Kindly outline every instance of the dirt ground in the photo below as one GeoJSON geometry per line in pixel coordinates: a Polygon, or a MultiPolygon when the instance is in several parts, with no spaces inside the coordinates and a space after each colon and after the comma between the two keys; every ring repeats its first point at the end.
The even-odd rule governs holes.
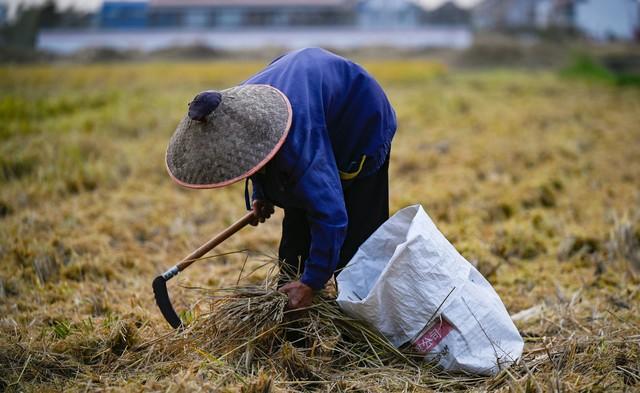
{"type": "MultiPolygon", "coordinates": [[[[391,212],[419,202],[458,250],[482,272],[495,287],[526,340],[525,356],[518,370],[475,381],[466,388],[524,391],[634,391],[640,380],[640,89],[563,78],[552,71],[485,70],[459,72],[429,61],[368,61],[364,64],[385,88],[398,114],[399,127],[391,153],[391,212]]],[[[194,354],[191,363],[163,364],[145,373],[101,367],[170,331],[154,304],[151,279],[245,213],[241,184],[220,190],[185,190],[172,183],[163,166],[165,145],[192,97],[201,90],[231,87],[262,67],[263,62],[197,62],[3,67],[0,71],[0,390],[15,391],[157,390],[256,391],[269,371],[237,373],[222,380],[202,377],[202,372],[220,366],[204,354],[194,354]]],[[[199,297],[189,286],[234,287],[245,255],[241,253],[200,262],[169,284],[176,309],[187,310],[199,297]]],[[[249,267],[260,265],[258,254],[276,254],[281,216],[280,210],[266,225],[245,229],[218,248],[218,253],[250,249],[249,267]]],[[[442,377],[426,374],[414,384],[385,386],[372,375],[360,380],[345,380],[340,390],[426,391],[439,388],[429,380],[442,377]]],[[[302,390],[276,375],[268,385],[275,391],[302,390]]],[[[260,271],[243,281],[260,282],[266,273],[260,271]]],[[[316,390],[335,391],[336,385],[318,384],[316,390]]]]}

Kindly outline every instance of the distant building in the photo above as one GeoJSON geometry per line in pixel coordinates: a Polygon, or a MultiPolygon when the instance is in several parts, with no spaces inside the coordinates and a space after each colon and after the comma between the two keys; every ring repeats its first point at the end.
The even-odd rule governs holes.
{"type": "MultiPolygon", "coordinates": [[[[331,26],[355,26],[380,28],[417,27],[425,23],[425,10],[414,0],[183,0],[113,1],[107,0],[103,4],[98,16],[98,25],[105,29],[154,28],[230,29],[260,27],[331,26]]],[[[467,18],[466,13],[452,3],[447,3],[436,12],[436,17],[459,24],[461,20],[467,18]]],[[[448,21],[436,24],[449,24],[448,21]]]]}
{"type": "Polygon", "coordinates": [[[145,28],[148,24],[147,11],[148,13],[148,5],[146,1],[133,2],[119,1],[105,1],[102,6],[98,16],[98,22],[100,27],[109,29],[136,28],[145,28]]]}
{"type": "Polygon", "coordinates": [[[420,25],[424,19],[425,15],[424,9],[413,1],[405,0],[364,0],[358,2],[357,10],[358,18],[358,25],[365,27],[414,27],[420,25]]]}
{"type": "MultiPolygon", "coordinates": [[[[412,0],[150,0],[146,2],[114,1],[106,0],[96,20],[102,28],[72,31],[55,29],[41,30],[38,35],[37,48],[57,53],[72,53],[81,49],[98,47],[125,50],[153,51],[180,46],[200,46],[227,51],[271,48],[290,49],[317,46],[346,50],[383,47],[408,49],[436,47],[464,49],[472,46],[473,36],[470,27],[459,24],[436,23],[432,26],[424,25],[424,9],[412,0]]],[[[448,21],[459,20],[457,11],[444,6],[444,12],[436,13],[448,21]]]]}
{"type": "Polygon", "coordinates": [[[447,2],[436,8],[425,13],[424,20],[425,24],[434,25],[468,25],[470,22],[470,14],[469,10],[459,7],[452,1],[447,1],[447,2]]]}
{"type": "Polygon", "coordinates": [[[489,30],[531,27],[535,26],[537,0],[485,0],[474,7],[472,11],[472,18],[473,26],[482,30],[489,30]]]}
{"type": "Polygon", "coordinates": [[[613,39],[632,40],[637,36],[640,24],[639,20],[640,6],[638,0],[485,0],[476,6],[472,11],[473,26],[482,30],[495,30],[515,28],[532,28],[545,29],[554,27],[558,28],[575,29],[592,38],[600,40],[613,39]]]}
{"type": "Polygon", "coordinates": [[[355,18],[355,0],[149,0],[149,21],[151,26],[158,27],[220,28],[230,28],[260,26],[313,26],[324,25],[331,26],[352,24],[355,18]]]}
{"type": "MultiPolygon", "coordinates": [[[[211,29],[278,28],[328,26],[371,28],[417,28],[424,25],[447,26],[467,26],[470,22],[470,12],[466,9],[458,7],[452,0],[433,10],[427,11],[419,4],[419,0],[184,0],[112,1],[108,0],[103,3],[97,19],[99,26],[106,29],[150,28],[155,29],[211,29]]],[[[479,9],[487,8],[486,16],[478,15],[485,19],[484,25],[518,25],[522,7],[518,8],[518,4],[530,3],[536,0],[486,0],[479,9]],[[502,15],[500,8],[513,3],[512,8],[502,15]]]]}

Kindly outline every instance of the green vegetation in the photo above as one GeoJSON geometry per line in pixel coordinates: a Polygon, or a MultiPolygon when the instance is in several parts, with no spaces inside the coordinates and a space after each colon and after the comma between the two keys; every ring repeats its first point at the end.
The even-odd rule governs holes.
{"type": "MultiPolygon", "coordinates": [[[[176,337],[157,311],[151,289],[151,279],[244,213],[241,184],[219,190],[186,190],[174,185],[166,174],[163,161],[166,144],[192,97],[201,90],[229,88],[260,68],[262,62],[214,62],[27,66],[0,68],[0,391],[162,390],[298,391],[310,386],[268,367],[255,368],[219,358],[220,354],[189,345],[189,337],[176,337]]],[[[400,126],[393,147],[391,169],[391,210],[420,202],[446,236],[494,285],[527,341],[522,364],[492,379],[443,376],[426,367],[420,373],[408,368],[403,384],[380,385],[380,369],[345,369],[332,384],[316,384],[316,390],[426,390],[437,387],[540,391],[633,390],[639,383],[640,263],[640,90],[622,88],[601,70],[580,66],[608,83],[585,83],[546,71],[472,71],[459,73],[426,61],[369,61],[365,65],[380,81],[397,110],[400,126]]],[[[175,307],[196,321],[209,309],[192,286],[215,288],[235,287],[245,254],[232,254],[201,262],[169,284],[175,307]]],[[[241,284],[256,284],[266,278],[259,253],[274,254],[280,234],[280,213],[262,226],[243,230],[214,252],[252,249],[241,284]]],[[[310,366],[314,363],[287,346],[288,358],[310,366]]]]}
{"type": "Polygon", "coordinates": [[[627,72],[617,72],[608,68],[595,58],[584,53],[574,55],[570,65],[561,71],[561,75],[572,78],[601,82],[622,86],[640,86],[640,74],[627,72]]]}

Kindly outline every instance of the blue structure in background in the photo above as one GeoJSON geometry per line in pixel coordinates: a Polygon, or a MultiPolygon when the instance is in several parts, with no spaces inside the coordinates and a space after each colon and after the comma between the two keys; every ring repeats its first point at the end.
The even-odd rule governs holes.
{"type": "Polygon", "coordinates": [[[340,26],[353,25],[355,19],[354,8],[355,0],[244,0],[240,1],[232,0],[149,0],[149,23],[151,27],[166,28],[189,28],[198,29],[209,28],[218,29],[256,27],[328,26],[340,26]]]}
{"type": "Polygon", "coordinates": [[[414,0],[185,0],[111,1],[107,0],[103,4],[98,16],[98,24],[101,28],[110,29],[148,28],[157,29],[178,28],[197,29],[236,29],[262,27],[278,28],[285,27],[334,27],[338,26],[345,27],[417,27],[423,23],[425,12],[414,0]]]}
{"type": "Polygon", "coordinates": [[[0,4],[0,26],[5,24],[7,20],[8,13],[6,4],[0,4]]]}
{"type": "Polygon", "coordinates": [[[102,6],[99,16],[99,26],[103,28],[114,29],[140,28],[144,28],[148,26],[148,3],[145,1],[134,2],[118,1],[105,1],[102,6]]]}

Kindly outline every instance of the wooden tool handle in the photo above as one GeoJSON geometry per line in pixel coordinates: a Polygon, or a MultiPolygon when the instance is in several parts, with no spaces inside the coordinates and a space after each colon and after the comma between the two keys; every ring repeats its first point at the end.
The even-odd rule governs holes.
{"type": "Polygon", "coordinates": [[[195,250],[176,265],[178,271],[182,271],[222,242],[237,232],[255,219],[254,211],[251,211],[226,229],[195,250]]]}

